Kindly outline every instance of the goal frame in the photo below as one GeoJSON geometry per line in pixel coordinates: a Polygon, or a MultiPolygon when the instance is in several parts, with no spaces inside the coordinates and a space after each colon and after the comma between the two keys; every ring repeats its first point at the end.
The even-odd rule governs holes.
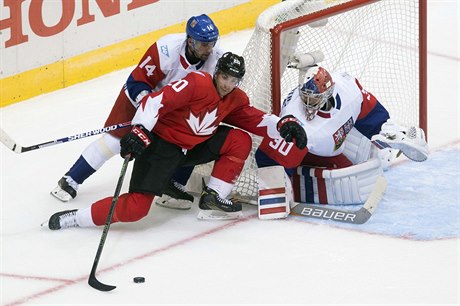
{"type": "MultiPolygon", "coordinates": [[[[280,38],[282,32],[290,29],[349,11],[357,8],[376,3],[384,0],[352,0],[352,1],[340,4],[335,6],[281,23],[270,29],[271,35],[271,59],[281,58],[281,49],[280,38]]],[[[427,0],[419,0],[419,78],[419,127],[423,129],[426,135],[428,126],[427,121],[427,0]]],[[[273,64],[271,73],[272,81],[272,99],[273,103],[272,108],[272,112],[277,115],[280,113],[280,104],[275,101],[282,101],[281,96],[281,87],[280,83],[281,77],[281,67],[277,64],[273,64]]]]}

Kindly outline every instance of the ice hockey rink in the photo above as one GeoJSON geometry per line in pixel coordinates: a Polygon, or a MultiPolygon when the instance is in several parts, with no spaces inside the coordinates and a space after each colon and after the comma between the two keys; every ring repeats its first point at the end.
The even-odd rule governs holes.
{"type": "MultiPolygon", "coordinates": [[[[248,205],[243,206],[244,218],[235,221],[213,222],[196,220],[197,206],[188,211],[171,210],[153,205],[148,216],[138,223],[111,225],[98,268],[98,281],[118,287],[110,292],[99,292],[88,286],[87,281],[101,236],[102,228],[75,228],[53,232],[39,225],[57,211],[86,207],[96,200],[113,194],[123,160],[118,157],[112,159],[80,187],[78,196],[73,202],[61,203],[48,193],[94,137],[66,143],[17,155],[1,144],[1,180],[0,301],[2,305],[460,305],[460,128],[459,87],[460,81],[459,0],[432,1],[428,2],[428,137],[432,154],[425,163],[416,163],[401,159],[385,173],[388,187],[374,215],[364,225],[351,225],[291,216],[283,220],[258,220],[256,207],[248,205]],[[139,284],[132,282],[135,276],[145,276],[145,283],[139,284]]],[[[21,145],[26,146],[60,138],[101,127],[131,67],[73,86],[0,109],[1,127],[21,145]]],[[[241,54],[253,30],[247,30],[222,37],[221,47],[241,54]]],[[[132,162],[121,191],[127,191],[132,162]]]]}

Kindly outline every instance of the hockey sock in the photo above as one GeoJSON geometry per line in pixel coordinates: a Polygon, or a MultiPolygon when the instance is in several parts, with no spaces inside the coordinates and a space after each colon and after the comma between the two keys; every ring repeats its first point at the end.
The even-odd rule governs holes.
{"type": "Polygon", "coordinates": [[[216,160],[211,174],[212,176],[220,179],[225,182],[233,184],[240,174],[244,166],[244,164],[250,152],[252,144],[252,138],[244,131],[234,129],[229,132],[225,141],[220,151],[220,156],[218,160],[216,160]]]}
{"type": "MultiPolygon", "coordinates": [[[[115,209],[111,222],[111,223],[122,222],[134,222],[139,220],[146,216],[150,209],[154,196],[153,194],[141,193],[125,193],[119,197],[115,209]]],[[[104,225],[112,202],[112,197],[107,197],[92,204],[91,209],[92,218],[95,225],[104,225]]]]}
{"type": "Polygon", "coordinates": [[[77,161],[67,173],[73,180],[79,184],[81,184],[90,176],[101,167],[104,163],[115,155],[119,153],[120,150],[119,139],[109,134],[105,134],[100,138],[89,145],[87,147],[83,152],[77,161]]]}
{"type": "Polygon", "coordinates": [[[209,181],[207,187],[217,192],[220,197],[225,199],[230,193],[232,191],[234,184],[230,183],[228,183],[212,176],[211,176],[209,181]]]}
{"type": "Polygon", "coordinates": [[[83,227],[93,227],[97,224],[94,224],[91,214],[91,207],[89,207],[82,209],[78,209],[76,214],[76,218],[78,226],[83,227]]]}
{"type": "Polygon", "coordinates": [[[83,157],[84,156],[80,156],[73,166],[71,168],[66,174],[66,175],[70,176],[73,180],[79,184],[82,184],[87,178],[97,171],[91,167],[88,163],[83,157]]]}

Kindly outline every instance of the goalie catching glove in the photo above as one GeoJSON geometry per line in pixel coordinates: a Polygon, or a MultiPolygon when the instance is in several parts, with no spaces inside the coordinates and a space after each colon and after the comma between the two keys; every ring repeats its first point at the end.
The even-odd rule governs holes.
{"type": "Polygon", "coordinates": [[[294,138],[296,140],[295,144],[301,150],[305,148],[307,144],[307,137],[306,133],[304,129],[301,125],[297,118],[292,115],[286,115],[279,120],[277,124],[277,128],[282,138],[287,142],[292,142],[294,138]]]}
{"type": "Polygon", "coordinates": [[[370,141],[380,149],[389,147],[400,150],[406,157],[414,161],[421,162],[427,160],[429,153],[429,148],[426,139],[425,134],[423,130],[415,126],[407,127],[402,126],[390,119],[382,125],[380,134],[374,135],[370,141]]]}
{"type": "Polygon", "coordinates": [[[130,161],[131,160],[142,154],[147,147],[151,144],[153,136],[151,132],[146,129],[141,125],[137,125],[132,128],[131,132],[124,136],[120,141],[121,150],[120,151],[120,155],[124,158],[129,155],[131,155],[130,161]]]}

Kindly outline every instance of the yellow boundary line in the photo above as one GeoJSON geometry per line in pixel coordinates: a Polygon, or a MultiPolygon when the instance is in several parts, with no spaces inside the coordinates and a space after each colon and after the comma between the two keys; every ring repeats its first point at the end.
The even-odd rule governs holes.
{"type": "MultiPolygon", "coordinates": [[[[0,107],[2,107],[28,99],[38,95],[53,91],[103,75],[113,71],[125,68],[136,64],[151,44],[162,36],[171,33],[179,33],[185,30],[185,22],[171,26],[118,43],[92,51],[67,59],[50,64],[15,75],[0,80],[0,107]]],[[[246,3],[214,13],[208,14],[218,26],[221,35],[253,27],[259,14],[267,8],[281,1],[279,0],[252,0],[246,3]]]]}

